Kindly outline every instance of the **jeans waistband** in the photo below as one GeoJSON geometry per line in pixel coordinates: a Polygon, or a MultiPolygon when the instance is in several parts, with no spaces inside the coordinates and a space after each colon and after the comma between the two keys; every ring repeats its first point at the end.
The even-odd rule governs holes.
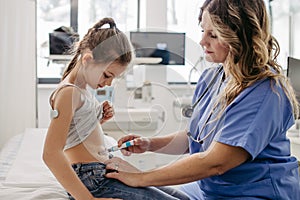
{"type": "Polygon", "coordinates": [[[93,170],[104,170],[105,172],[106,166],[104,163],[96,162],[92,162],[90,163],[78,163],[72,164],[72,168],[77,172],[82,173],[93,170]]]}

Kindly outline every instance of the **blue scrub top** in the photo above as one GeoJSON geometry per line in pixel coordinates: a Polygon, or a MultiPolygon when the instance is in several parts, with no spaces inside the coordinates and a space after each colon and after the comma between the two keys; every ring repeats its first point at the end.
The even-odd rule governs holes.
{"type": "MultiPolygon", "coordinates": [[[[196,107],[190,122],[190,132],[194,138],[202,138],[211,132],[211,134],[200,144],[189,139],[190,154],[206,151],[212,141],[215,141],[232,146],[240,147],[247,151],[250,155],[251,159],[221,175],[213,176],[196,182],[202,191],[205,199],[220,199],[224,198],[233,199],[300,199],[300,191],[298,169],[298,164],[296,158],[290,155],[290,142],[286,135],[286,131],[294,124],[294,120],[291,105],[288,99],[281,88],[269,79],[261,80],[240,93],[231,104],[227,106],[223,116],[217,120],[213,120],[217,116],[216,112],[211,112],[218,95],[224,88],[227,81],[222,81],[223,74],[221,72],[216,81],[196,107]],[[203,126],[211,114],[210,121],[203,126]]],[[[205,70],[199,80],[194,95],[193,102],[195,102],[202,94],[220,66],[205,70]]]]}

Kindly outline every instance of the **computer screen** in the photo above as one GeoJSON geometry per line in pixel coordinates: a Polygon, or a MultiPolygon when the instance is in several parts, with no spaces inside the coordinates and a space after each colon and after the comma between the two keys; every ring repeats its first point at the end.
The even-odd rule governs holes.
{"type": "Polygon", "coordinates": [[[300,59],[297,59],[292,57],[288,57],[288,61],[287,74],[288,78],[289,78],[293,88],[294,88],[298,102],[300,103],[300,59]]]}
{"type": "Polygon", "coordinates": [[[135,50],[136,57],[159,57],[163,60],[158,64],[171,65],[185,65],[185,33],[169,32],[147,32],[137,31],[135,32],[130,32],[130,39],[133,46],[135,50]]]}

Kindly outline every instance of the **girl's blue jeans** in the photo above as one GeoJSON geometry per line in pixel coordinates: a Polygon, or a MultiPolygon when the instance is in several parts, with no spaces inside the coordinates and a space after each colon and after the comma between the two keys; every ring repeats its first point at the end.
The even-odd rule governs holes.
{"type": "MultiPolygon", "coordinates": [[[[74,170],[78,176],[94,197],[116,198],[120,198],[124,200],[182,200],[189,199],[185,194],[170,187],[132,187],[128,186],[121,182],[115,179],[110,179],[105,177],[106,170],[106,166],[102,163],[95,162],[93,163],[85,163],[73,164],[72,166],[74,170]]],[[[69,193],[69,199],[74,200],[74,199],[69,193]]]]}

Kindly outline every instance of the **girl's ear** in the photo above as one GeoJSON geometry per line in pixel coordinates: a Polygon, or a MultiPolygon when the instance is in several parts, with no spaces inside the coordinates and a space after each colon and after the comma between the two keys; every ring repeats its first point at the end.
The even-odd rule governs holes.
{"type": "Polygon", "coordinates": [[[92,53],[88,52],[86,53],[84,53],[82,57],[82,64],[85,66],[93,61],[93,57],[92,53]]]}

